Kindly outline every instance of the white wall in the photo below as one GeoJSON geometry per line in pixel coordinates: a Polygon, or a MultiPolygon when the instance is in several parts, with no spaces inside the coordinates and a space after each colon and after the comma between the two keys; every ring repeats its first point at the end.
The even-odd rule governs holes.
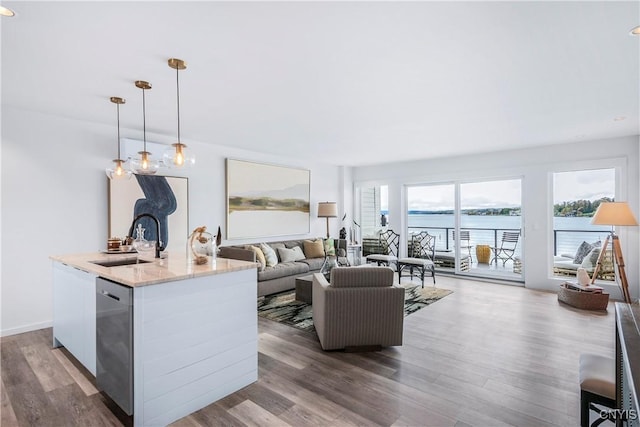
{"type": "MultiPolygon", "coordinates": [[[[409,184],[420,184],[470,180],[523,177],[523,223],[524,281],[526,287],[556,291],[561,279],[551,277],[553,248],[552,243],[552,232],[553,228],[551,208],[552,198],[551,174],[556,171],[589,168],[620,167],[621,173],[619,179],[618,200],[627,200],[635,214],[639,218],[639,136],[583,142],[486,154],[482,154],[354,168],[353,179],[356,185],[389,185],[389,213],[395,229],[407,230],[404,194],[404,185],[409,184]]],[[[638,227],[624,227],[619,230],[626,265],[626,269],[632,296],[637,298],[639,294],[638,282],[640,275],[638,227]]],[[[612,293],[612,297],[622,298],[616,286],[610,286],[607,290],[612,293]]],[[[429,152],[427,145],[422,149],[429,152]]]]}
{"type": "MultiPolygon", "coordinates": [[[[48,257],[54,254],[94,252],[106,247],[107,229],[107,180],[104,170],[116,156],[115,127],[76,121],[9,108],[2,108],[2,171],[1,175],[2,231],[1,307],[0,334],[7,335],[50,326],[52,318],[51,263],[48,257]]],[[[317,201],[343,201],[342,168],[293,158],[288,159],[235,149],[188,141],[197,156],[196,168],[184,174],[168,173],[166,175],[185,175],[189,177],[189,227],[205,225],[214,232],[219,224],[225,234],[225,158],[229,157],[310,169],[311,173],[311,232],[304,236],[283,236],[269,240],[324,236],[326,221],[316,217],[317,201]]],[[[170,144],[172,136],[147,135],[147,140],[170,144]]],[[[140,131],[122,129],[122,137],[141,139],[140,131]]],[[[330,221],[332,235],[338,236],[339,223],[339,219],[330,221]]]]}

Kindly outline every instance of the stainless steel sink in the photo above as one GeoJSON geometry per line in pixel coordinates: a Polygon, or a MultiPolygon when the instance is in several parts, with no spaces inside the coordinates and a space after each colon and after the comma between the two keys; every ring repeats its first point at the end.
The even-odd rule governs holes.
{"type": "Polygon", "coordinates": [[[138,264],[150,263],[151,261],[135,258],[128,258],[130,259],[118,260],[94,261],[90,261],[91,263],[102,266],[107,267],[112,267],[129,265],[138,264]]]}

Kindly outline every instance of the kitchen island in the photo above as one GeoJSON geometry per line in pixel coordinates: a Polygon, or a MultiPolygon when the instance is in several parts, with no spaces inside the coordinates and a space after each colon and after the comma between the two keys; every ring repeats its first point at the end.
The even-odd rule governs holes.
{"type": "Polygon", "coordinates": [[[117,254],[90,253],[74,255],[53,256],[54,311],[53,330],[54,347],[63,345],[94,375],[101,370],[96,365],[96,279],[101,278],[130,289],[132,294],[131,358],[133,370],[133,422],[136,426],[169,424],[257,380],[257,276],[255,263],[219,258],[204,265],[194,265],[184,256],[171,254],[166,258],[138,264],[136,254],[117,254]]]}

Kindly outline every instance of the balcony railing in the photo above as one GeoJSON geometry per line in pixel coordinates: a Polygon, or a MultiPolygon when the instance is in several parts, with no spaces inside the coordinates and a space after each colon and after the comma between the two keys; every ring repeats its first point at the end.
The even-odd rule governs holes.
{"type": "MultiPolygon", "coordinates": [[[[584,240],[590,243],[603,242],[610,231],[602,230],[582,230],[558,229],[553,231],[553,243],[554,255],[567,254],[575,254],[577,249],[584,240]]],[[[466,228],[462,227],[460,231],[470,231],[470,236],[469,245],[473,246],[486,244],[498,248],[503,231],[520,231],[519,229],[507,228],[466,228]]],[[[455,246],[454,231],[454,227],[409,227],[408,230],[410,234],[419,232],[425,230],[431,234],[436,236],[436,250],[450,250],[455,246]]],[[[520,241],[516,248],[516,255],[520,256],[520,241]]]]}
{"type": "MultiPolygon", "coordinates": [[[[469,246],[484,245],[488,245],[492,247],[499,247],[503,232],[507,231],[512,232],[519,232],[519,229],[507,228],[461,228],[461,231],[469,231],[470,235],[469,246]]],[[[454,227],[408,227],[409,234],[416,233],[424,230],[436,236],[436,251],[447,251],[455,248],[454,227]]],[[[517,244],[515,255],[520,256],[520,243],[517,244]]]]}

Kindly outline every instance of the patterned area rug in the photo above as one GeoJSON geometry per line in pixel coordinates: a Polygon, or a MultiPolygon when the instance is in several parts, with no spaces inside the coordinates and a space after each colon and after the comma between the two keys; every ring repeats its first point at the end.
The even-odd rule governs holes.
{"type": "MultiPolygon", "coordinates": [[[[265,318],[283,323],[305,331],[314,332],[312,313],[312,305],[295,300],[295,292],[293,290],[258,298],[258,315],[265,318]]],[[[405,290],[405,304],[404,311],[406,316],[415,312],[427,306],[452,293],[452,291],[428,286],[422,289],[420,285],[415,286],[407,283],[403,283],[405,290]]]]}

